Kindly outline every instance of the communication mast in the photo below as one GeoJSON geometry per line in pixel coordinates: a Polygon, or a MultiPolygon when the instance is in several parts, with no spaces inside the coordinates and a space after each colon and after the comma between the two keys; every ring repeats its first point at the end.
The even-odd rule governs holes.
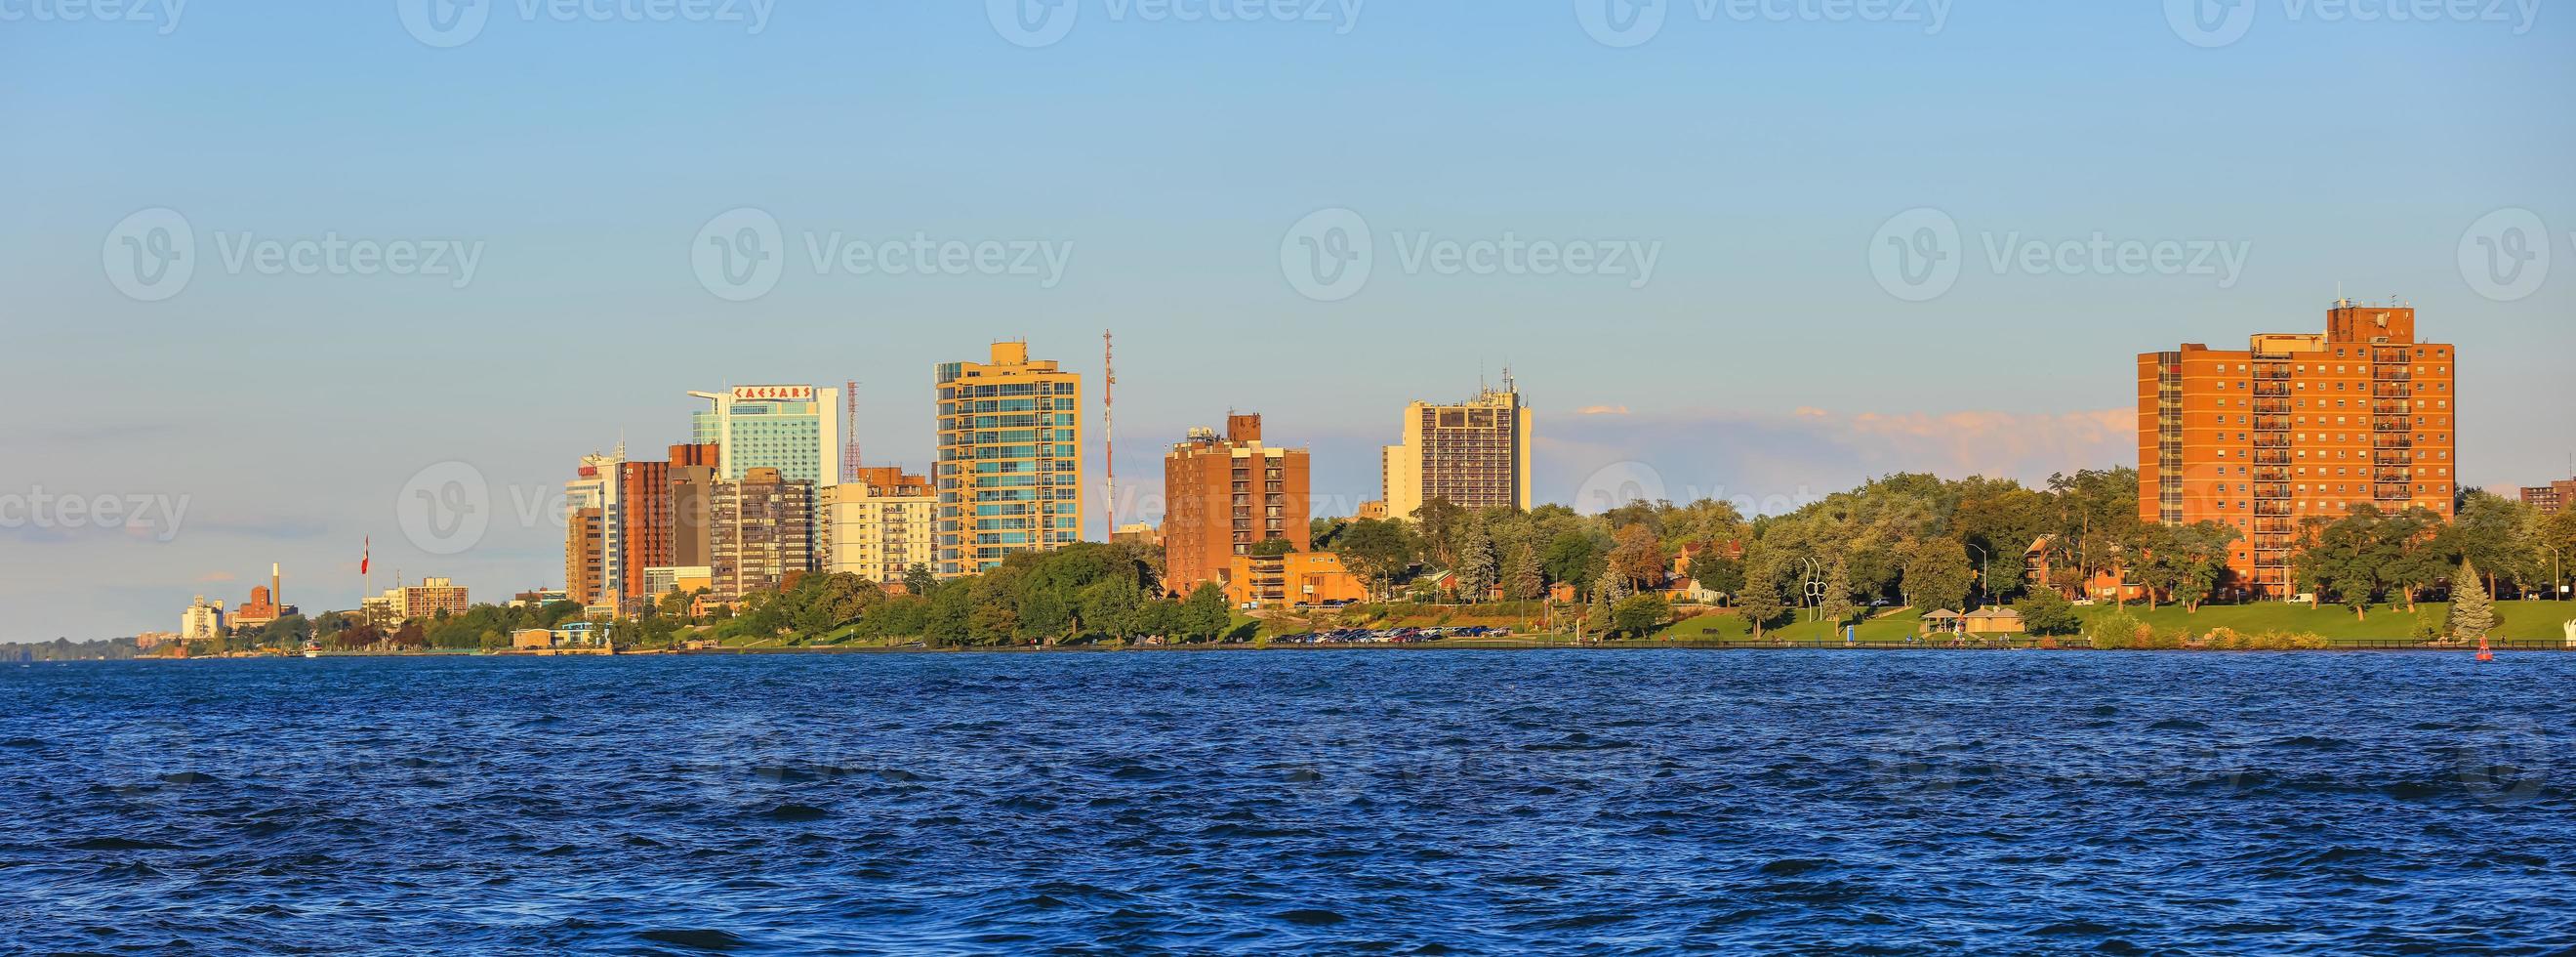
{"type": "Polygon", "coordinates": [[[1114,371],[1114,343],[1111,330],[1104,330],[1103,436],[1106,489],[1105,523],[1109,538],[1114,541],[1117,529],[1116,516],[1117,501],[1115,484],[1113,403],[1116,378],[1114,371]]]}
{"type": "Polygon", "coordinates": [[[857,381],[845,380],[845,415],[842,427],[847,438],[844,449],[840,480],[844,484],[858,482],[861,462],[857,425],[858,412],[857,381]]]}

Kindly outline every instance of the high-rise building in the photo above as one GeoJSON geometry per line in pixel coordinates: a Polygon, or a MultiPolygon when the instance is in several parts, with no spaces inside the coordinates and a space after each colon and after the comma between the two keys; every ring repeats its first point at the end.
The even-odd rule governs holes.
{"type": "Polygon", "coordinates": [[[226,625],[223,603],[219,600],[210,603],[200,594],[183,613],[178,635],[181,640],[202,640],[220,637],[225,633],[226,625]]]}
{"type": "Polygon", "coordinates": [[[816,567],[814,515],[815,487],[811,481],[784,479],[777,469],[753,468],[742,480],[715,482],[710,510],[712,555],[710,592],[715,601],[732,602],[752,593],[779,590],[816,567]]]}
{"type": "Polygon", "coordinates": [[[1467,403],[1451,405],[1414,402],[1407,407],[1402,424],[1402,442],[1384,448],[1382,467],[1383,499],[1388,516],[1410,520],[1425,502],[1438,496],[1467,509],[1531,507],[1530,468],[1534,418],[1508,374],[1501,390],[1486,389],[1467,403]]]}
{"type": "Polygon", "coordinates": [[[2576,478],[2539,486],[2521,487],[2519,495],[2520,500],[2533,506],[2544,516],[2552,516],[2576,503],[2576,478]]]}
{"type": "Polygon", "coordinates": [[[1260,415],[1229,415],[1223,436],[1208,428],[1192,428],[1184,441],[1173,446],[1165,461],[1166,510],[1162,530],[1166,561],[1164,581],[1168,590],[1184,594],[1204,581],[1224,584],[1235,557],[1249,554],[1256,543],[1283,538],[1301,553],[1309,548],[1309,452],[1264,444],[1260,415]]]}
{"type": "Polygon", "coordinates": [[[823,484],[837,481],[841,473],[842,433],[838,389],[791,385],[737,386],[723,393],[693,392],[688,394],[714,403],[711,409],[692,413],[692,444],[719,446],[715,477],[730,481],[743,479],[753,468],[776,469],[785,480],[823,484]]]}
{"type": "Polygon", "coordinates": [[[1030,361],[1026,342],[993,343],[989,363],[951,362],[936,367],[936,391],[940,455],[933,481],[939,502],[934,572],[946,578],[993,569],[1012,553],[1055,549],[1080,540],[1083,514],[1080,375],[1060,370],[1056,361],[1030,361]]]}
{"type": "Polygon", "coordinates": [[[2257,334],[2245,350],[2214,350],[2198,343],[2137,356],[2140,518],[2176,526],[2215,520],[2239,529],[2243,536],[2230,551],[2235,592],[2278,598],[2292,593],[2289,561],[2301,519],[2339,515],[2366,504],[2390,512],[2420,505],[2447,518],[2452,514],[2456,473],[2456,357],[2452,345],[2417,341],[2414,309],[2341,302],[2330,309],[2324,334],[2257,334]]]}
{"type": "Polygon", "coordinates": [[[626,484],[619,480],[626,455],[622,442],[613,453],[595,453],[582,457],[574,479],[566,483],[565,589],[569,599],[587,607],[616,606],[625,580],[624,516],[620,498],[626,484]]]}
{"type": "Polygon", "coordinates": [[[705,566],[711,564],[710,503],[720,458],[720,447],[712,445],[685,444],[670,446],[669,480],[673,529],[670,565],[689,567],[705,566]]]}
{"type": "Polygon", "coordinates": [[[913,565],[930,566],[934,560],[933,536],[937,520],[938,497],[924,476],[905,474],[893,467],[858,468],[855,480],[822,489],[823,536],[828,553],[827,572],[854,574],[870,582],[899,581],[913,565]]]}

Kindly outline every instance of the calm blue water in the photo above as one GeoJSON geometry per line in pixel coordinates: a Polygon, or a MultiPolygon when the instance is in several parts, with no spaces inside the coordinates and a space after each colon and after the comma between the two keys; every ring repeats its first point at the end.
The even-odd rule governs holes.
{"type": "Polygon", "coordinates": [[[0,951],[1164,952],[1831,951],[2544,953],[2576,948],[2575,655],[2513,655],[2481,668],[2463,654],[1340,652],[279,661],[37,665],[0,674],[0,951]]]}

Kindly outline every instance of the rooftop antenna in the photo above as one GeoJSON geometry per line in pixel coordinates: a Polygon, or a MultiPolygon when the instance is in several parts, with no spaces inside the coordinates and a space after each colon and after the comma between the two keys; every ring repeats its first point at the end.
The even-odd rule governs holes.
{"type": "Polygon", "coordinates": [[[1118,503],[1115,486],[1114,429],[1113,407],[1116,378],[1114,370],[1114,343],[1112,331],[1104,329],[1103,435],[1106,507],[1104,513],[1106,527],[1113,537],[1117,529],[1116,514],[1118,503]]]}
{"type": "Polygon", "coordinates": [[[845,380],[845,418],[842,426],[848,438],[844,448],[841,481],[846,484],[858,481],[861,461],[861,450],[856,423],[858,413],[857,380],[845,380]]]}

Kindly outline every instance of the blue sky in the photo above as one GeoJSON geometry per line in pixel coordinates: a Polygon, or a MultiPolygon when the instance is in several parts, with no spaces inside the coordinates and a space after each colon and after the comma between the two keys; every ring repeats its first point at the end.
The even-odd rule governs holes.
{"type": "Polygon", "coordinates": [[[2140,350],[2320,328],[2329,299],[2402,297],[2463,354],[2462,479],[2496,487],[2565,476],[2576,435],[2567,365],[2576,314],[2576,27],[2548,8],[2531,21],[2390,21],[2390,3],[2251,2],[2241,36],[2187,35],[2160,4],[1941,3],[1874,5],[1669,3],[1652,38],[1586,30],[1583,4],[1366,3],[1313,21],[1175,19],[1208,5],[1059,0],[1072,28],[1041,46],[1014,44],[985,3],[778,3],[754,33],[752,3],[489,5],[479,31],[448,47],[415,37],[398,2],[147,4],[136,22],[65,21],[57,4],[0,0],[0,236],[10,371],[0,379],[0,492],[186,504],[176,527],[20,520],[0,502],[0,641],[167,630],[192,593],[237,602],[275,560],[307,607],[353,604],[358,543],[371,536],[380,576],[453,575],[489,598],[560,578],[559,531],[545,505],[582,453],[626,439],[642,450],[685,439],[690,390],[756,382],[862,383],[861,438],[871,460],[927,463],[931,366],[1007,337],[1093,373],[1104,327],[1119,333],[1119,472],[1152,491],[1162,445],[1234,408],[1265,412],[1273,438],[1315,448],[1319,495],[1364,499],[1404,401],[1464,397],[1508,364],[1541,413],[1540,495],[1565,502],[1643,477],[1666,490],[1787,503],[1897,469],[2023,476],[2133,460],[2131,357],[2140,350]],[[839,237],[1057,251],[1061,275],[973,267],[942,275],[819,272],[808,250],[839,237]],[[405,535],[397,505],[414,475],[456,461],[487,483],[492,520],[470,549],[435,555],[405,535]],[[758,296],[730,302],[692,268],[702,226],[748,206],[778,223],[780,275],[758,296]],[[375,268],[260,269],[256,247],[329,239],[474,250],[472,280],[375,268]],[[1319,210],[1350,210],[1374,246],[1367,281],[1344,299],[1306,296],[1294,227],[1319,210]],[[1653,251],[1654,272],[1591,275],[1521,264],[1444,274],[1435,250],[1509,239],[1562,249],[1653,251]],[[1953,280],[1891,289],[1871,255],[1927,207],[1952,226],[1953,280]],[[196,258],[185,284],[133,294],[131,215],[157,208],[181,217],[196,258]],[[2477,279],[2460,254],[2485,230],[2522,221],[2519,263],[2545,249],[2556,274],[2477,279]],[[2181,253],[2171,270],[2016,254],[2094,238],[2181,253]]]}

